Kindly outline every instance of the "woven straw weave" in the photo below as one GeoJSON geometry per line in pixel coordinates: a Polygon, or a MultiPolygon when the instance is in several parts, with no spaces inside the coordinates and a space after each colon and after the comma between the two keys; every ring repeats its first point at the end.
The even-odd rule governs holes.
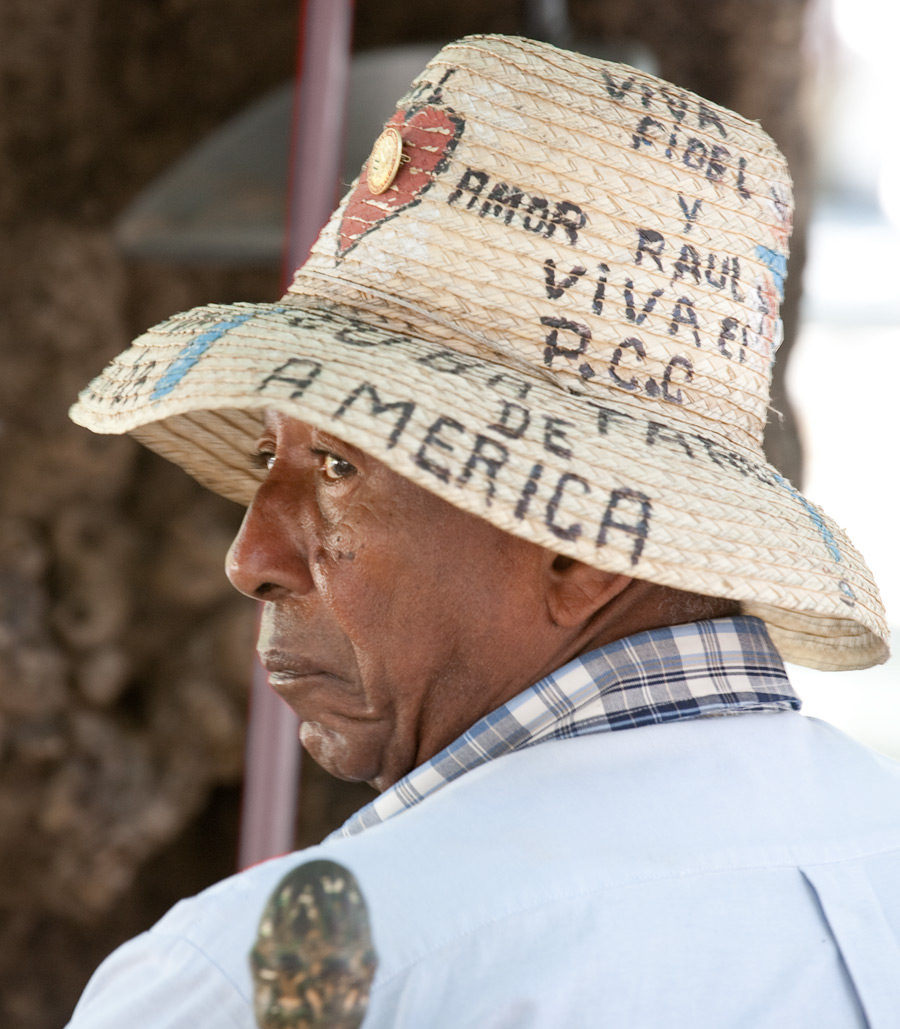
{"type": "Polygon", "coordinates": [[[511,532],[604,569],[733,600],[765,619],[784,657],[821,668],[865,667],[887,657],[884,612],[869,570],[843,532],[766,463],[761,450],[791,219],[790,181],[784,159],[758,126],[644,73],[516,38],[473,37],[445,47],[412,85],[389,124],[401,135],[405,160],[385,193],[370,192],[365,169],[332,218],[279,304],[210,306],[176,316],[141,337],[83,393],[72,417],[98,432],[130,432],[222,494],[247,504],[260,480],[247,461],[266,406],[320,425],[453,503],[511,532]]]}

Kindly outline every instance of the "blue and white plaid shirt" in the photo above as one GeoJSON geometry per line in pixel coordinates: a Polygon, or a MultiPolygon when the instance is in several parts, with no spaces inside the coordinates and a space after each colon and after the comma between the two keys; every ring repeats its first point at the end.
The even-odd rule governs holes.
{"type": "Polygon", "coordinates": [[[432,759],[413,770],[352,817],[329,838],[351,836],[407,810],[458,777],[489,760],[541,742],[679,720],[753,712],[799,709],[800,705],[763,623],[754,617],[731,617],[656,629],[628,637],[576,658],[482,719],[432,759]]]}

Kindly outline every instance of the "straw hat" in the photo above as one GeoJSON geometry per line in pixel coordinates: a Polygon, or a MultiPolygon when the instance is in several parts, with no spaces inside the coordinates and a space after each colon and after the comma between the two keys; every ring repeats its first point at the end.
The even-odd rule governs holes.
{"type": "Polygon", "coordinates": [[[844,533],[765,461],[761,447],[791,223],[791,187],[785,160],[759,126],[645,73],[518,38],[479,36],[445,46],[412,85],[285,296],[277,304],[210,305],[173,317],[141,337],[83,392],[71,417],[96,432],[130,433],[212,489],[246,505],[262,477],[249,460],[265,408],[274,408],[325,429],[374,455],[402,475],[511,533],[599,567],[686,590],[739,600],[745,612],[763,618],[784,658],[823,669],[867,667],[887,658],[887,628],[873,576],[844,533]]]}

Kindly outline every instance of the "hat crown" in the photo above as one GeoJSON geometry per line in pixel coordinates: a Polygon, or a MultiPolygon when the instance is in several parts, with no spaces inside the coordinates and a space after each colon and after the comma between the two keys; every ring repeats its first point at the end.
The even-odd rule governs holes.
{"type": "Polygon", "coordinates": [[[706,595],[730,598],[766,621],[777,647],[789,659],[823,668],[865,667],[887,657],[885,614],[870,572],[844,532],[766,462],[761,445],[791,219],[790,183],[784,159],[759,126],[645,73],[519,39],[475,36],[444,48],[414,83],[374,146],[372,156],[280,302],[208,306],[175,316],[144,334],[84,391],[72,417],[98,431],[129,431],[220,493],[247,504],[265,475],[249,462],[266,408],[320,426],[445,500],[525,539],[599,568],[706,595]]]}
{"type": "MultiPolygon", "coordinates": [[[[778,310],[783,290],[792,208],[790,180],[785,160],[760,126],[646,73],[518,38],[473,37],[443,48],[402,99],[388,127],[401,138],[403,153],[389,186],[369,187],[367,166],[335,213],[290,289],[296,294],[324,295],[384,314],[401,311],[404,321],[456,348],[550,377],[571,391],[603,398],[611,389],[744,444],[762,441],[772,362],[780,334],[778,310]]],[[[381,139],[368,163],[382,165],[381,139]]]]}

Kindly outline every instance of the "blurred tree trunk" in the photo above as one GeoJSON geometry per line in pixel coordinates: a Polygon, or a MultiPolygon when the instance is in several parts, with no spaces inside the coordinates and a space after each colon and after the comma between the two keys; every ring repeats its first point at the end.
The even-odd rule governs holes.
{"type": "Polygon", "coordinates": [[[260,24],[256,6],[237,0],[166,2],[103,0],[4,0],[0,9],[0,354],[0,967],[0,1026],[33,1029],[63,1025],[92,968],[118,940],[141,930],[178,897],[232,871],[254,611],[224,583],[222,559],[241,512],[188,481],[184,474],[125,439],[93,436],[69,423],[66,411],[77,392],[136,332],[173,311],[202,301],[277,296],[279,274],[129,265],[115,247],[110,225],[126,203],[192,143],[252,98],[293,75],[297,9],[293,0],[268,5],[268,21],[260,24]]]}
{"type": "MultiPolygon", "coordinates": [[[[143,928],[177,899],[232,871],[254,612],[225,582],[221,560],[241,513],[127,439],[96,437],[68,423],[65,411],[80,387],[142,328],[182,308],[210,301],[272,299],[279,293],[279,272],[127,263],[112,241],[112,220],[135,195],[205,133],[295,72],[297,0],[276,0],[263,6],[244,0],[3,0],[0,18],[0,486],[0,1024],[20,1029],[62,1025],[95,963],[117,943],[143,928]]],[[[798,186],[798,222],[788,303],[788,341],[793,336],[808,198],[809,167],[801,112],[803,0],[718,0],[571,0],[575,34],[642,41],[656,54],[661,74],[761,121],[787,152],[798,186]]],[[[521,31],[522,0],[465,0],[440,6],[400,0],[357,0],[356,31],[360,46],[449,39],[474,31],[521,31]]],[[[313,842],[366,798],[366,793],[310,771],[304,790],[301,842],[313,842]]],[[[772,457],[795,479],[800,468],[796,432],[772,436],[772,457]]]]}

